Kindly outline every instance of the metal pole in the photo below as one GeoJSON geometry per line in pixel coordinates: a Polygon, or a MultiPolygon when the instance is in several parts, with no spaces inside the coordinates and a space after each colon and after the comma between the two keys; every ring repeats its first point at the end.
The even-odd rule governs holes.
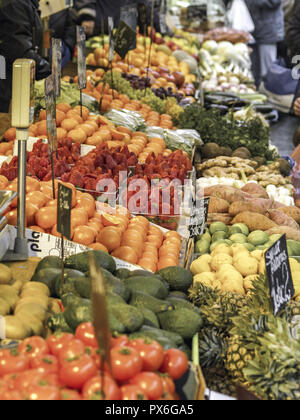
{"type": "Polygon", "coordinates": [[[27,144],[27,140],[19,140],[18,143],[18,239],[25,239],[26,215],[26,178],[27,144]]]}

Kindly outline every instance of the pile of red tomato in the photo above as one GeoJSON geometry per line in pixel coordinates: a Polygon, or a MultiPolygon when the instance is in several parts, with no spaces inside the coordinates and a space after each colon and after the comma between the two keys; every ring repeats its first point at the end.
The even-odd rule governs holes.
{"type": "Polygon", "coordinates": [[[0,400],[29,400],[33,401],[44,400],[178,400],[175,389],[174,381],[180,378],[188,369],[188,359],[184,353],[176,349],[164,350],[160,344],[155,341],[139,339],[130,342],[126,335],[111,339],[111,370],[105,363],[103,376],[100,372],[101,364],[101,358],[92,323],[84,323],[78,327],[75,335],[63,333],[50,336],[46,341],[40,337],[32,337],[25,340],[16,348],[0,350],[0,400]]]}

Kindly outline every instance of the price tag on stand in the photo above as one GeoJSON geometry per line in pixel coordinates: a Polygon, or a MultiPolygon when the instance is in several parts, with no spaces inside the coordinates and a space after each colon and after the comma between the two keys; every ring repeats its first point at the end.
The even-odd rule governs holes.
{"type": "MultiPolygon", "coordinates": [[[[149,72],[151,57],[151,53],[153,41],[153,37],[154,21],[154,16],[155,0],[151,0],[151,21],[150,40],[150,45],[148,58],[147,67],[147,72],[146,77],[148,81],[149,76],[149,72]]],[[[146,96],[147,91],[147,87],[145,86],[144,96],[146,96]]]]}
{"type": "Polygon", "coordinates": [[[51,151],[53,152],[57,150],[57,141],[56,118],[56,104],[55,87],[55,83],[54,74],[45,79],[45,98],[46,108],[47,130],[47,134],[50,147],[51,151]]]}
{"type": "Polygon", "coordinates": [[[78,63],[78,87],[81,91],[82,90],[86,88],[86,36],[85,29],[81,26],[77,26],[77,45],[78,57],[77,56],[78,63]]]}
{"type": "Polygon", "coordinates": [[[284,308],[288,302],[290,302],[294,295],[295,291],[292,277],[287,248],[286,235],[283,235],[277,242],[266,251],[265,258],[267,274],[269,282],[271,298],[275,316],[277,316],[284,308]]]}
{"type": "Polygon", "coordinates": [[[60,96],[61,92],[61,84],[62,62],[62,40],[60,39],[52,38],[52,73],[54,77],[55,81],[55,95],[57,99],[60,96]]]}
{"type": "Polygon", "coordinates": [[[72,199],[72,189],[67,187],[59,182],[58,187],[57,212],[57,232],[61,234],[61,248],[62,270],[62,283],[64,283],[64,260],[65,256],[64,245],[64,236],[71,241],[71,221],[72,199]]]}
{"type": "Polygon", "coordinates": [[[135,36],[132,42],[128,51],[136,48],[136,32],[137,22],[138,12],[136,4],[132,4],[121,7],[120,12],[120,22],[124,22],[135,34],[135,36]]]}
{"type": "Polygon", "coordinates": [[[197,201],[197,205],[194,203],[191,214],[190,219],[189,227],[190,237],[196,237],[201,235],[205,233],[206,228],[207,224],[208,212],[210,200],[210,198],[208,197],[197,201]]]}
{"type": "Polygon", "coordinates": [[[59,182],[58,187],[58,196],[57,219],[57,232],[71,241],[71,221],[72,199],[72,189],[67,187],[59,182]]]}
{"type": "Polygon", "coordinates": [[[133,43],[136,39],[136,32],[131,29],[125,22],[121,21],[117,29],[117,31],[114,40],[114,45],[115,51],[119,54],[122,59],[124,59],[129,51],[132,49],[132,45],[133,43]]]}
{"type": "Polygon", "coordinates": [[[111,368],[110,357],[110,345],[111,337],[109,325],[109,321],[106,302],[104,277],[100,268],[96,261],[94,254],[90,254],[90,267],[91,293],[93,316],[93,321],[95,333],[99,348],[101,359],[101,363],[100,370],[103,382],[105,379],[105,361],[109,368],[111,368]]]}

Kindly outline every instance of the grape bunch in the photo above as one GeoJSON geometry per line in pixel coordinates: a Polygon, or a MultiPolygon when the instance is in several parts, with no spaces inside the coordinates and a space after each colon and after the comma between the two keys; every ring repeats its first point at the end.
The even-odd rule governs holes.
{"type": "Polygon", "coordinates": [[[165,99],[169,97],[172,97],[176,99],[179,104],[184,98],[184,95],[181,93],[174,93],[172,88],[171,87],[167,88],[161,87],[160,88],[154,89],[152,89],[153,93],[158,97],[161,99],[165,99]]]}
{"type": "Polygon", "coordinates": [[[142,77],[142,78],[136,75],[124,73],[123,72],[122,77],[130,83],[132,88],[139,90],[143,90],[151,87],[151,82],[150,78],[142,77]]]}

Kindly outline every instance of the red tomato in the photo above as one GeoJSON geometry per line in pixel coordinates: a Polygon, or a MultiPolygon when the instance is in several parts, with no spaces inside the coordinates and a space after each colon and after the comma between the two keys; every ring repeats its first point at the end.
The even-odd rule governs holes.
{"type": "Polygon", "coordinates": [[[45,374],[36,369],[34,370],[28,370],[21,373],[15,381],[15,388],[21,391],[25,390],[26,389],[31,385],[36,385],[45,378],[45,374]]]}
{"type": "Polygon", "coordinates": [[[175,384],[172,378],[165,374],[160,374],[161,379],[163,384],[164,392],[167,392],[173,395],[175,392],[175,384]]]}
{"type": "Polygon", "coordinates": [[[133,385],[126,385],[122,387],[121,386],[122,400],[132,401],[139,400],[139,401],[144,400],[148,400],[148,398],[145,393],[140,387],[133,385]]]}
{"type": "Polygon", "coordinates": [[[66,401],[81,401],[82,399],[81,395],[76,391],[75,390],[67,389],[63,389],[61,392],[61,400],[66,401]]]}
{"type": "Polygon", "coordinates": [[[74,340],[74,335],[69,333],[57,333],[59,334],[54,334],[50,336],[47,340],[47,343],[49,347],[51,354],[52,354],[57,357],[60,351],[64,346],[67,343],[72,340],[74,340]]]}
{"type": "Polygon", "coordinates": [[[39,355],[44,355],[50,352],[47,344],[45,340],[43,338],[39,337],[31,337],[26,339],[19,345],[19,351],[22,355],[23,354],[31,359],[33,359],[39,355]]]}
{"type": "Polygon", "coordinates": [[[163,364],[160,370],[163,373],[167,373],[172,379],[176,380],[182,377],[184,374],[188,369],[188,359],[186,355],[182,351],[175,349],[170,349],[165,352],[165,356],[163,364]]]}
{"type": "Polygon", "coordinates": [[[16,390],[7,390],[0,391],[0,401],[19,401],[24,400],[20,391],[16,390]]]}
{"type": "Polygon", "coordinates": [[[138,351],[143,361],[143,371],[147,371],[152,372],[158,371],[162,364],[164,360],[164,350],[162,346],[158,342],[151,340],[137,339],[132,341],[130,345],[138,351]]]}
{"type": "Polygon", "coordinates": [[[138,351],[133,348],[127,347],[116,347],[111,350],[111,362],[113,377],[118,381],[126,381],[130,379],[138,374],[142,371],[143,362],[140,356],[138,351]]]}
{"type": "Polygon", "coordinates": [[[141,388],[145,393],[149,399],[150,400],[158,400],[162,396],[164,391],[163,389],[163,385],[161,379],[157,374],[150,372],[142,372],[130,380],[130,384],[135,385],[141,388]]]}
{"type": "Polygon", "coordinates": [[[83,399],[86,400],[121,400],[121,392],[115,381],[109,376],[105,374],[103,379],[100,375],[95,376],[85,383],[82,391],[83,399]]]}
{"type": "Polygon", "coordinates": [[[48,374],[53,373],[57,373],[59,368],[58,360],[55,356],[46,354],[45,355],[43,354],[44,355],[39,355],[37,356],[33,359],[31,359],[30,365],[32,369],[36,369],[43,373],[48,374]]]}
{"type": "Polygon", "coordinates": [[[97,370],[94,360],[89,356],[84,353],[81,357],[76,357],[70,361],[64,362],[61,367],[59,373],[60,380],[68,387],[76,389],[81,389],[85,383],[87,381],[96,374],[97,370]]]}
{"type": "Polygon", "coordinates": [[[58,357],[59,362],[62,363],[76,358],[84,354],[85,350],[85,346],[82,341],[74,338],[71,341],[67,342],[59,352],[58,357]]]}
{"type": "Polygon", "coordinates": [[[37,385],[30,385],[26,390],[24,394],[26,400],[33,401],[54,401],[61,400],[60,390],[55,386],[45,383],[41,383],[37,385]]]}
{"type": "Polygon", "coordinates": [[[159,400],[166,401],[174,401],[175,399],[174,395],[172,395],[172,394],[168,392],[164,392],[162,396],[159,400]]]}
{"type": "Polygon", "coordinates": [[[42,354],[37,356],[33,359],[31,359],[30,363],[30,367],[33,369],[37,369],[41,372],[45,373],[45,374],[58,372],[58,362],[57,357],[53,356],[51,355],[53,354],[42,354]]]}
{"type": "Polygon", "coordinates": [[[130,343],[129,337],[126,335],[119,335],[121,336],[114,338],[113,336],[111,339],[111,346],[112,348],[117,347],[121,347],[128,346],[130,343]]]}
{"type": "Polygon", "coordinates": [[[45,379],[49,385],[55,386],[58,388],[63,389],[65,386],[60,379],[59,374],[57,373],[48,373],[50,374],[46,374],[45,379]]]}
{"type": "MultiPolygon", "coordinates": [[[[92,347],[86,347],[85,350],[85,354],[87,354],[92,357],[96,364],[98,370],[101,370],[102,364],[103,364],[100,352],[100,350],[92,347]]],[[[104,371],[111,376],[111,372],[106,362],[104,362],[104,371]]]]}
{"type": "Polygon", "coordinates": [[[29,360],[24,354],[20,354],[20,352],[16,349],[8,350],[10,349],[3,349],[5,350],[0,350],[0,377],[10,373],[15,373],[24,371],[29,368],[29,360]]]}
{"type": "Polygon", "coordinates": [[[15,383],[17,378],[19,377],[20,373],[13,373],[6,375],[1,379],[0,380],[0,393],[2,389],[7,389],[11,390],[15,389],[15,383]]]}
{"type": "Polygon", "coordinates": [[[90,323],[84,323],[78,326],[78,327],[75,334],[76,338],[80,340],[87,346],[95,347],[96,348],[98,347],[98,343],[96,338],[94,329],[93,324],[89,322],[90,323]]]}

